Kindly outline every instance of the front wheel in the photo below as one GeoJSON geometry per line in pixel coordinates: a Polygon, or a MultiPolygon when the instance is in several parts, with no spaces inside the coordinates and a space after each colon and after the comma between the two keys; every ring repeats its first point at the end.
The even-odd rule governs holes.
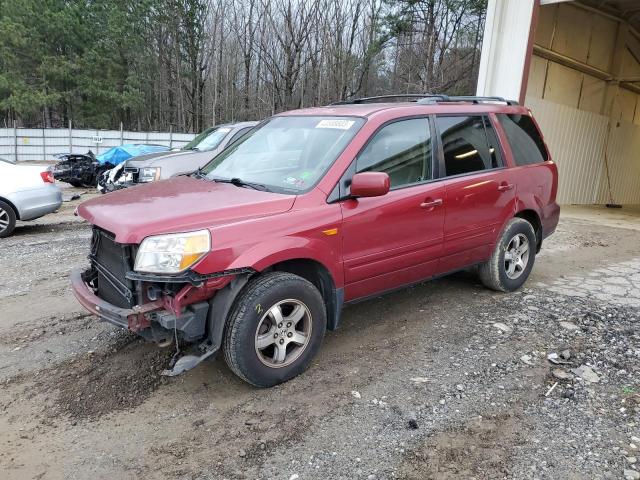
{"type": "Polygon", "coordinates": [[[515,291],[525,283],[533,267],[536,253],[536,237],[533,227],[528,221],[517,217],[510,220],[507,224],[495,247],[494,251],[490,259],[479,266],[478,271],[481,282],[487,287],[494,290],[506,292],[515,291]]]}
{"type": "Polygon", "coordinates": [[[15,227],[16,223],[16,215],[12,207],[5,202],[0,201],[0,238],[8,237],[13,231],[15,227]]]}
{"type": "Polygon", "coordinates": [[[249,282],[236,301],[226,323],[223,348],[226,362],[233,372],[246,381],[258,387],[269,387],[286,381],[303,372],[308,366],[320,347],[326,328],[326,311],[323,299],[316,287],[308,281],[296,275],[284,272],[272,272],[260,276],[249,282]]]}

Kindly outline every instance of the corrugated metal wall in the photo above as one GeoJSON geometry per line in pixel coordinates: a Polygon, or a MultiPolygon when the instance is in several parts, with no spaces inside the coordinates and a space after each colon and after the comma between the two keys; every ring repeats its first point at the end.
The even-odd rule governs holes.
{"type": "MultiPolygon", "coordinates": [[[[612,125],[612,129],[607,150],[612,194],[613,202],[623,204],[640,204],[640,125],[633,124],[628,122],[619,122],[612,125]]],[[[606,203],[610,202],[605,175],[602,175],[600,188],[596,203],[606,203]]]]}
{"type": "MultiPolygon", "coordinates": [[[[532,58],[527,89],[526,103],[536,116],[560,173],[558,199],[560,203],[575,204],[608,203],[640,204],[640,95],[626,88],[618,88],[616,82],[609,82],[534,54],[532,58]],[[606,146],[612,195],[610,199],[604,160],[606,146]],[[609,117],[612,125],[607,143],[609,117]]],[[[640,65],[623,41],[630,34],[622,22],[581,7],[573,2],[541,6],[535,37],[535,45],[604,72],[613,77],[619,74],[622,78],[640,76],[640,65]]]]}
{"type": "Polygon", "coordinates": [[[194,138],[194,134],[164,132],[138,132],[111,130],[47,129],[0,128],[0,156],[10,160],[29,161],[54,160],[53,155],[61,153],[85,153],[90,150],[97,155],[112,147],[127,143],[159,144],[174,148],[178,148],[184,145],[194,138]]]}
{"type": "MultiPolygon", "coordinates": [[[[559,177],[558,202],[562,204],[582,204],[605,203],[610,202],[604,161],[605,141],[607,136],[608,118],[601,115],[533,97],[527,97],[527,105],[532,111],[540,126],[553,159],[558,165],[559,177]]],[[[640,204],[640,126],[622,121],[613,124],[607,148],[613,202],[625,204],[640,204]]]]}
{"type": "Polygon", "coordinates": [[[527,99],[527,105],[532,111],[540,126],[553,159],[557,162],[559,173],[559,180],[558,199],[559,203],[573,203],[586,204],[595,203],[598,195],[603,164],[603,156],[604,142],[608,121],[604,116],[580,110],[553,102],[532,97],[527,99]]]}

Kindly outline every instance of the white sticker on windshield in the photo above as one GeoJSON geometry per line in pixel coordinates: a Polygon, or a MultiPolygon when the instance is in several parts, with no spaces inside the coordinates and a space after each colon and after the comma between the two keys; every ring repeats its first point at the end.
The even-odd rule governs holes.
{"type": "Polygon", "coordinates": [[[324,128],[335,129],[348,130],[355,122],[352,120],[346,120],[336,119],[330,120],[326,119],[320,121],[314,128],[324,128]]]}

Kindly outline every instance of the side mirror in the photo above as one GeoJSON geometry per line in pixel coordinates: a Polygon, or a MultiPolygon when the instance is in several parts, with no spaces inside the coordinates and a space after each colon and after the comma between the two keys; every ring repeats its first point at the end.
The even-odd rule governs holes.
{"type": "Polygon", "coordinates": [[[373,197],[382,196],[388,193],[390,188],[390,179],[387,173],[381,172],[364,172],[355,174],[352,178],[350,189],[351,196],[356,197],[373,197]]]}

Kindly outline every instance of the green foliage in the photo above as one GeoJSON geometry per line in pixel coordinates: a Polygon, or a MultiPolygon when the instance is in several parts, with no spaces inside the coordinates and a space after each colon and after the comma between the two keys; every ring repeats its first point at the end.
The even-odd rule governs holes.
{"type": "Polygon", "coordinates": [[[82,2],[67,0],[0,0],[0,111],[8,112],[26,121],[40,121],[43,110],[60,118],[45,118],[46,122],[64,124],[69,117],[79,126],[110,127],[118,120],[125,119],[144,107],[145,102],[141,74],[146,56],[145,28],[153,16],[153,7],[158,7],[155,0],[97,0],[82,2]]]}
{"type": "Polygon", "coordinates": [[[280,110],[330,102],[345,97],[386,93],[437,91],[445,93],[472,93],[479,59],[479,38],[487,0],[297,0],[290,1],[228,0],[224,2],[208,0],[0,0],[0,124],[16,120],[23,126],[66,126],[70,119],[77,128],[117,128],[121,121],[126,128],[201,130],[214,123],[244,119],[259,119],[280,110]]]}

